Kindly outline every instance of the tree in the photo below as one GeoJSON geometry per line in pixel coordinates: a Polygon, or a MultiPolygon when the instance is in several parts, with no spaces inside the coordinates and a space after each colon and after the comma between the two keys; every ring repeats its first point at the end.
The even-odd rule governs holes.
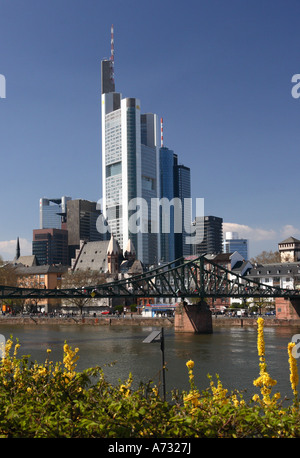
{"type": "Polygon", "coordinates": [[[0,265],[0,285],[3,286],[17,286],[17,277],[16,270],[14,265],[9,263],[7,264],[0,265]]]}
{"type": "Polygon", "coordinates": [[[253,264],[257,263],[258,264],[266,264],[277,263],[281,261],[280,257],[280,253],[277,251],[273,252],[272,250],[270,251],[264,251],[255,257],[253,258],[251,258],[250,262],[253,264]]]}
{"type": "MultiPolygon", "coordinates": [[[[74,288],[83,289],[88,286],[93,286],[98,284],[105,283],[105,274],[102,274],[97,271],[79,270],[75,271],[69,271],[64,274],[62,280],[62,289],[74,288]]],[[[66,299],[65,302],[68,304],[77,306],[82,314],[83,308],[89,304],[93,301],[93,297],[89,294],[76,297],[66,299]]]]}

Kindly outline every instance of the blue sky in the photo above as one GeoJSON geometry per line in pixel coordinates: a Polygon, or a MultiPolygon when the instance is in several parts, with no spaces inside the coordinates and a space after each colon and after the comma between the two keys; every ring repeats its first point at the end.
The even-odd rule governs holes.
{"type": "Polygon", "coordinates": [[[223,217],[225,229],[237,231],[249,239],[251,257],[264,250],[276,250],[278,243],[288,236],[300,237],[300,216],[298,208],[300,181],[299,159],[300,137],[300,100],[292,97],[292,76],[300,72],[300,2],[292,0],[225,0],[150,0],[0,0],[0,73],[6,78],[6,99],[0,99],[1,198],[0,253],[5,259],[13,259],[17,236],[21,241],[21,254],[31,254],[32,230],[39,227],[39,198],[67,196],[97,201],[101,196],[100,61],[110,55],[110,25],[115,24],[115,72],[116,90],[126,97],[140,97],[142,112],[153,112],[164,118],[164,144],[178,153],[181,163],[191,168],[193,197],[205,198],[205,214],[223,217]]]}

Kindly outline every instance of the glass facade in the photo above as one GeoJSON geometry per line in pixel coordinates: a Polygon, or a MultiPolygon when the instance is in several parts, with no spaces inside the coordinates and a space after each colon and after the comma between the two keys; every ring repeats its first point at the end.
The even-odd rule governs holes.
{"type": "Polygon", "coordinates": [[[46,265],[59,264],[68,265],[68,233],[66,230],[54,229],[44,229],[40,230],[33,230],[32,254],[35,255],[40,265],[46,265]]]}
{"type": "MultiPolygon", "coordinates": [[[[160,226],[161,248],[161,262],[169,262],[175,260],[175,245],[174,222],[174,207],[170,206],[165,210],[169,213],[164,215],[164,208],[160,205],[160,226]]],[[[160,150],[160,198],[167,198],[171,202],[174,197],[174,152],[163,146],[160,150]]]]}
{"type": "Polygon", "coordinates": [[[71,197],[64,196],[61,198],[50,199],[48,198],[40,198],[40,229],[53,228],[58,229],[62,229],[62,224],[65,220],[66,210],[67,201],[71,200],[71,197]]]}
{"type": "Polygon", "coordinates": [[[103,178],[104,214],[107,219],[111,232],[117,239],[122,249],[124,249],[128,239],[130,238],[136,250],[137,258],[147,265],[152,265],[159,261],[158,249],[159,251],[158,234],[151,232],[152,225],[151,216],[151,198],[158,197],[158,179],[157,175],[158,165],[158,158],[156,116],[152,114],[141,115],[138,99],[132,98],[121,99],[121,94],[119,94],[120,104],[115,108],[112,102],[117,93],[102,96],[104,139],[102,144],[104,148],[103,155],[103,178]],[[141,213],[138,207],[127,211],[130,202],[137,198],[144,198],[148,205],[148,212],[141,215],[141,221],[137,221],[139,228],[138,233],[130,232],[129,222],[134,214],[141,213]]]}
{"type": "Polygon", "coordinates": [[[174,175],[174,196],[179,198],[181,202],[182,206],[182,234],[175,233],[175,259],[176,259],[182,256],[189,256],[192,252],[192,245],[187,243],[186,242],[186,237],[191,235],[192,219],[191,205],[189,205],[189,201],[184,199],[191,199],[191,191],[190,168],[186,167],[187,166],[177,164],[177,156],[175,156],[174,175]]]}
{"type": "Polygon", "coordinates": [[[106,208],[106,215],[112,232],[118,240],[121,247],[123,244],[122,221],[122,212],[121,195],[120,193],[122,189],[122,145],[121,114],[121,109],[118,109],[109,113],[105,117],[105,186],[106,208]]]}
{"type": "Polygon", "coordinates": [[[223,231],[223,219],[218,217],[212,216],[207,216],[203,217],[196,217],[195,221],[196,227],[196,241],[197,237],[202,242],[193,245],[194,250],[194,254],[198,255],[207,254],[217,254],[222,253],[223,231]]]}
{"type": "Polygon", "coordinates": [[[246,260],[248,260],[248,240],[246,239],[242,239],[236,238],[238,239],[225,239],[224,242],[223,247],[223,251],[226,253],[232,253],[236,251],[246,260]]]}

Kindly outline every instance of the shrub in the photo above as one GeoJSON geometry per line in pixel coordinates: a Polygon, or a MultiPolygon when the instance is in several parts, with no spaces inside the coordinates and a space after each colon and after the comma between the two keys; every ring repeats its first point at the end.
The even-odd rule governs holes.
{"type": "Polygon", "coordinates": [[[288,351],[290,366],[290,376],[294,397],[293,404],[284,408],[279,400],[279,394],[271,395],[272,387],[277,383],[268,375],[264,351],[263,320],[258,319],[258,352],[260,360],[260,368],[259,377],[253,382],[260,390],[260,395],[255,395],[249,402],[244,399],[242,393],[237,391],[229,393],[217,375],[215,381],[209,375],[209,387],[201,392],[196,387],[194,381],[194,362],[190,360],[187,365],[190,388],[188,392],[172,393],[171,401],[165,401],[159,396],[157,387],[150,382],[134,390],[132,386],[133,379],[130,373],[128,379],[113,386],[105,379],[103,371],[99,366],[76,372],[76,363],[78,359],[78,349],[73,350],[65,343],[62,362],[54,363],[50,360],[51,350],[47,351],[48,355],[44,365],[29,361],[28,357],[17,358],[19,343],[13,344],[12,338],[7,341],[4,358],[2,359],[0,371],[0,436],[4,438],[18,437],[35,438],[144,438],[148,437],[161,438],[170,438],[217,437],[221,438],[244,437],[300,437],[299,407],[297,388],[298,379],[297,366],[291,351],[293,344],[289,344],[288,351]]]}

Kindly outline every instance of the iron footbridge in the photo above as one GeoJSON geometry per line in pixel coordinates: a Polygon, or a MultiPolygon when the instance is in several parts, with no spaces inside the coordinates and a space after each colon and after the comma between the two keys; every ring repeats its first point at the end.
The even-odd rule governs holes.
{"type": "Polygon", "coordinates": [[[234,298],[272,298],[281,297],[290,298],[300,298],[300,290],[294,289],[284,289],[264,284],[231,271],[203,256],[188,261],[181,258],[174,261],[141,274],[115,281],[93,285],[86,285],[82,287],[78,287],[55,289],[27,288],[10,286],[0,286],[0,299],[13,299],[76,298],[88,296],[94,298],[112,298],[116,297],[141,298],[153,297],[200,298],[198,299],[227,297],[234,298]]]}

